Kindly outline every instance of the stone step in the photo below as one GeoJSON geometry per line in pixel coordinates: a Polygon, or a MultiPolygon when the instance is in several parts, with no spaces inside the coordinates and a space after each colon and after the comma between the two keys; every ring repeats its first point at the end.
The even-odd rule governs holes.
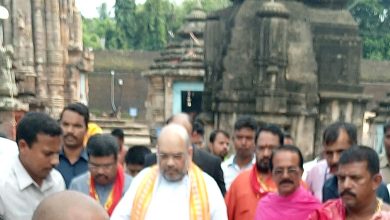
{"type": "MultiPolygon", "coordinates": [[[[145,136],[149,137],[150,135],[148,130],[131,130],[123,129],[125,136],[145,136]]],[[[108,128],[106,127],[103,128],[102,126],[103,133],[111,133],[112,129],[117,128],[117,127],[108,128]]]]}
{"type": "Polygon", "coordinates": [[[129,146],[138,145],[148,145],[148,147],[151,143],[150,138],[150,134],[148,126],[146,124],[138,123],[135,122],[131,120],[111,118],[94,118],[96,119],[91,119],[91,122],[98,124],[102,129],[104,134],[105,133],[111,133],[111,131],[115,128],[119,128],[123,129],[125,136],[125,144],[129,146]]]}

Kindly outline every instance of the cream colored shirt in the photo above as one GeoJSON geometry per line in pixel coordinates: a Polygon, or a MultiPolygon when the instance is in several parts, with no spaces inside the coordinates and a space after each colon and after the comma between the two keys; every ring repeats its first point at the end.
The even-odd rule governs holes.
{"type": "MultiPolygon", "coordinates": [[[[159,175],[156,182],[152,198],[145,217],[145,220],[190,220],[190,207],[189,203],[190,199],[190,179],[187,174],[181,181],[175,182],[169,182],[159,175]]],[[[221,193],[215,181],[210,176],[203,172],[204,178],[206,184],[208,199],[209,199],[210,217],[211,220],[227,220],[227,215],[226,206],[221,193]]],[[[131,211],[136,192],[144,177],[151,168],[146,168],[138,174],[133,180],[129,189],[116,207],[110,219],[113,220],[126,220],[131,219],[131,211]]]]}
{"type": "Polygon", "coordinates": [[[39,187],[27,172],[21,163],[17,155],[16,154],[12,161],[12,166],[0,173],[0,219],[9,220],[27,220],[31,219],[35,209],[44,198],[56,192],[65,190],[65,184],[61,174],[56,170],[54,168],[43,182],[41,187],[39,187]]]}

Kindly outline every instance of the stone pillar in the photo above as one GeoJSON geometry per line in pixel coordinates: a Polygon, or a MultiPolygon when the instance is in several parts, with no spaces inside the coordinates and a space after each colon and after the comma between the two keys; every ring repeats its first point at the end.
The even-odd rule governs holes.
{"type": "MultiPolygon", "coordinates": [[[[3,21],[3,28],[4,34],[3,45],[8,45],[8,44],[12,45],[12,23],[11,18],[7,18],[9,19],[3,21]]],[[[9,12],[11,16],[11,0],[3,0],[3,5],[9,12]]]]}
{"type": "Polygon", "coordinates": [[[45,73],[47,60],[46,55],[46,32],[45,28],[46,26],[46,22],[44,16],[45,8],[43,0],[33,0],[32,3],[33,14],[34,38],[35,71],[37,74],[37,79],[36,81],[37,89],[36,89],[38,97],[45,102],[48,98],[47,83],[47,77],[45,73]]]}
{"type": "Polygon", "coordinates": [[[82,34],[83,36],[82,27],[82,20],[81,15],[77,8],[74,7],[73,16],[73,22],[71,26],[73,29],[72,28],[72,33],[73,39],[72,37],[73,42],[73,46],[78,49],[81,50],[83,49],[83,45],[82,34]]]}
{"type": "Polygon", "coordinates": [[[36,75],[34,69],[34,51],[33,44],[32,19],[31,1],[19,0],[13,0],[11,5],[12,9],[11,8],[12,32],[11,36],[13,45],[15,52],[15,64],[14,62],[16,79],[19,86],[19,95],[26,98],[29,96],[35,96],[35,85],[36,75]]]}
{"type": "Polygon", "coordinates": [[[59,0],[46,0],[46,22],[47,56],[47,74],[48,78],[49,102],[49,107],[52,115],[58,116],[62,110],[64,106],[64,69],[63,50],[61,42],[60,14],[59,7],[59,0]]]}
{"type": "Polygon", "coordinates": [[[258,97],[256,101],[256,110],[259,112],[274,112],[276,108],[278,112],[287,112],[287,98],[285,92],[286,69],[288,57],[287,54],[288,47],[287,36],[287,29],[289,20],[289,12],[282,3],[277,3],[273,2],[265,2],[257,14],[260,20],[259,53],[258,61],[259,60],[258,97]]]}

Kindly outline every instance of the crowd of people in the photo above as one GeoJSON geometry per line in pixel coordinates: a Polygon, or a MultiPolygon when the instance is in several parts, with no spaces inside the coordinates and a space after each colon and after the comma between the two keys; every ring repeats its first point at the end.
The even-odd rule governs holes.
{"type": "Polygon", "coordinates": [[[390,124],[384,125],[384,137],[385,155],[379,155],[370,147],[358,145],[357,129],[352,123],[334,122],[325,129],[322,136],[322,154],[310,162],[305,163],[300,148],[294,145],[294,140],[278,126],[273,124],[258,125],[255,119],[249,116],[239,116],[232,129],[232,134],[219,129],[213,131],[205,139],[205,131],[200,121],[193,122],[189,115],[182,113],[171,116],[159,133],[154,153],[146,146],[125,146],[123,129],[117,128],[107,135],[98,125],[89,122],[89,108],[81,103],[72,103],[65,107],[57,121],[45,113],[33,112],[26,113],[17,125],[15,142],[0,136],[0,220],[93,219],[110,219],[115,220],[140,219],[241,220],[277,220],[281,219],[312,220],[341,220],[346,219],[379,220],[390,219],[390,200],[388,188],[390,181],[390,124]]]}

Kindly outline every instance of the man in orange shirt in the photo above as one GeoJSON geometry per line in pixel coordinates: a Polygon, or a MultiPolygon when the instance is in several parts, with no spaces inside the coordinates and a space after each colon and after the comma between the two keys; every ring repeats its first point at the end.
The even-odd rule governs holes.
{"type": "Polygon", "coordinates": [[[227,206],[228,215],[228,219],[231,220],[254,219],[257,204],[260,198],[261,198],[269,192],[273,192],[276,191],[276,187],[272,179],[270,167],[270,160],[273,149],[283,144],[284,137],[282,131],[275,125],[269,125],[262,128],[257,132],[255,140],[256,140],[256,163],[252,168],[241,173],[233,182],[225,197],[225,201],[227,206]]]}

